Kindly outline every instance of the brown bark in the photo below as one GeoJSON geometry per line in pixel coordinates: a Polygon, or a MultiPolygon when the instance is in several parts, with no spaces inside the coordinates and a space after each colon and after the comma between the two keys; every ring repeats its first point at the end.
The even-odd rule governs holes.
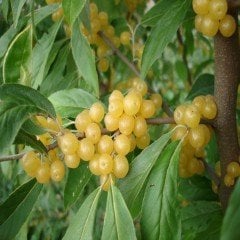
{"type": "MultiPolygon", "coordinates": [[[[223,37],[219,32],[214,39],[215,57],[215,88],[214,93],[218,109],[218,115],[216,119],[216,129],[221,165],[221,179],[219,193],[220,200],[224,210],[226,209],[231,192],[233,188],[226,187],[224,184],[224,177],[226,173],[226,166],[232,161],[238,161],[239,148],[237,132],[236,111],[237,94],[238,82],[240,78],[240,60],[238,36],[238,29],[232,37],[228,38],[223,37]]],[[[237,10],[233,10],[232,14],[237,20],[237,10]]]]}

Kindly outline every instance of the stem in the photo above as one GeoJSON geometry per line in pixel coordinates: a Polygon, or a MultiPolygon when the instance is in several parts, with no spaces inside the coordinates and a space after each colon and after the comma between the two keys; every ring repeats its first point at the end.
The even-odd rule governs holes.
{"type": "MultiPolygon", "coordinates": [[[[215,87],[214,92],[215,98],[218,108],[218,115],[215,122],[221,165],[221,178],[219,195],[222,206],[224,210],[227,208],[228,201],[233,188],[226,187],[224,183],[224,177],[226,173],[226,169],[228,164],[233,161],[238,161],[239,148],[237,132],[236,111],[238,81],[240,78],[240,59],[238,39],[238,27],[233,37],[227,38],[223,37],[219,32],[214,39],[215,61],[215,87]]],[[[233,10],[231,13],[235,18],[237,23],[237,10],[233,10]]]]}
{"type": "Polygon", "coordinates": [[[17,160],[23,157],[25,153],[24,151],[23,153],[11,155],[9,156],[0,156],[0,162],[8,161],[17,160]]]}
{"type": "Polygon", "coordinates": [[[219,186],[220,182],[220,178],[218,176],[215,172],[213,168],[203,159],[200,159],[203,163],[206,170],[206,171],[210,177],[212,181],[217,185],[215,186],[219,186]]]}

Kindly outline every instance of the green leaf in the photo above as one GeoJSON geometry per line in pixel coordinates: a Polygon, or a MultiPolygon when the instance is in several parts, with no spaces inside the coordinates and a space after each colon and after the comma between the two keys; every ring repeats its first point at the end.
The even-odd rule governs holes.
{"type": "Polygon", "coordinates": [[[188,95],[187,98],[187,100],[191,100],[196,97],[196,96],[201,95],[213,94],[214,90],[214,76],[211,74],[204,74],[200,76],[199,76],[194,83],[191,90],[188,95]]]}
{"type": "Polygon", "coordinates": [[[114,186],[111,186],[110,190],[108,192],[107,204],[106,208],[106,212],[105,216],[104,221],[103,231],[101,239],[104,240],[123,240],[121,239],[135,240],[136,238],[135,231],[133,223],[133,220],[120,191],[114,186]]]}
{"type": "Polygon", "coordinates": [[[27,0],[19,0],[17,1],[11,0],[12,10],[12,14],[14,23],[14,27],[16,27],[18,23],[19,18],[21,13],[21,11],[26,1],[27,0]]]}
{"type": "Polygon", "coordinates": [[[66,208],[70,206],[74,203],[76,202],[82,192],[89,181],[92,175],[89,170],[88,167],[88,165],[83,163],[80,163],[80,165],[78,168],[74,169],[69,169],[67,180],[64,191],[64,204],[66,208]]]}
{"type": "Polygon", "coordinates": [[[50,51],[51,51],[56,35],[61,25],[61,21],[60,21],[56,23],[49,29],[49,34],[44,34],[43,36],[36,45],[33,50],[32,57],[32,61],[30,65],[29,63],[29,71],[31,72],[32,76],[32,85],[35,89],[36,88],[41,84],[46,74],[45,71],[46,66],[50,51]]]}
{"type": "Polygon", "coordinates": [[[72,26],[75,21],[80,14],[86,2],[86,0],[63,0],[62,2],[62,6],[64,11],[64,15],[69,24],[72,26]]]}
{"type": "Polygon", "coordinates": [[[77,213],[73,218],[63,238],[63,240],[88,240],[93,239],[93,229],[95,221],[95,215],[99,197],[100,197],[101,192],[101,188],[97,188],[88,196],[80,208],[77,213]]]}
{"type": "Polygon", "coordinates": [[[181,61],[176,61],[175,66],[176,72],[178,76],[181,80],[186,81],[188,76],[188,71],[186,65],[181,61]]]}
{"type": "Polygon", "coordinates": [[[98,101],[94,96],[87,92],[81,89],[72,89],[68,90],[62,90],[55,93],[50,96],[49,99],[51,101],[55,108],[57,112],[61,114],[63,116],[70,116],[74,117],[85,108],[90,108],[90,106],[94,103],[98,101]]]}
{"type": "Polygon", "coordinates": [[[135,216],[138,214],[141,207],[143,196],[144,187],[148,177],[156,161],[164,148],[167,144],[171,136],[171,132],[165,134],[145,149],[134,159],[130,165],[130,170],[128,174],[124,179],[120,181],[119,187],[122,193],[127,204],[129,209],[133,216],[135,216]],[[138,209],[135,207],[138,206],[138,209]]]}
{"type": "Polygon", "coordinates": [[[24,29],[21,33],[18,34],[10,45],[8,49],[4,58],[3,65],[3,81],[6,83],[21,83],[25,85],[29,85],[29,83],[27,82],[21,82],[21,78],[20,77],[21,73],[21,69],[26,67],[30,60],[32,51],[32,27],[30,24],[28,27],[24,29]]]}
{"type": "Polygon", "coordinates": [[[9,9],[9,0],[2,0],[1,8],[2,10],[3,16],[6,22],[7,22],[8,15],[9,9]]]}
{"type": "Polygon", "coordinates": [[[173,38],[175,36],[180,24],[181,24],[190,5],[191,1],[187,0],[175,0],[173,4],[168,4],[168,8],[166,8],[165,13],[159,17],[158,22],[154,28],[153,28],[151,33],[146,42],[143,54],[142,63],[141,73],[141,77],[144,79],[148,71],[156,60],[160,57],[164,49],[167,45],[173,38]]]}
{"type": "Polygon", "coordinates": [[[32,114],[39,113],[48,114],[53,117],[56,117],[55,111],[51,103],[42,95],[37,91],[29,87],[24,86],[16,84],[7,84],[0,86],[0,137],[0,153],[6,149],[11,146],[18,132],[23,124],[32,114]]]}
{"type": "Polygon", "coordinates": [[[143,25],[154,27],[157,23],[159,19],[163,16],[169,7],[171,5],[175,3],[177,1],[175,0],[161,0],[150,9],[143,17],[141,23],[143,25]]]}
{"type": "Polygon", "coordinates": [[[183,230],[183,234],[185,235],[188,233],[192,233],[194,238],[192,239],[202,239],[202,236],[204,236],[204,239],[212,240],[215,239],[219,239],[222,220],[223,215],[222,210],[220,204],[216,202],[201,201],[197,201],[191,203],[185,207],[183,207],[181,211],[181,215],[183,230]]]}
{"type": "Polygon", "coordinates": [[[27,219],[42,189],[42,185],[37,184],[35,180],[31,180],[24,184],[14,191],[5,202],[0,205],[0,239],[10,240],[17,234],[21,227],[27,219]]]}
{"type": "Polygon", "coordinates": [[[240,207],[239,203],[240,195],[240,181],[238,180],[237,184],[236,184],[233,192],[230,198],[230,200],[228,204],[228,207],[225,214],[223,221],[221,233],[221,240],[239,240],[240,238],[239,223],[240,225],[240,207]]]}
{"type": "Polygon", "coordinates": [[[89,43],[85,37],[84,37],[80,31],[79,25],[79,21],[76,21],[73,27],[71,42],[72,48],[72,52],[74,60],[77,66],[79,72],[82,76],[86,82],[93,90],[94,93],[98,98],[99,94],[99,88],[98,77],[96,69],[94,53],[90,47],[89,43]]]}
{"type": "Polygon", "coordinates": [[[156,164],[153,169],[149,177],[143,201],[142,215],[141,222],[141,227],[142,235],[144,239],[153,240],[157,239],[162,240],[169,239],[174,240],[181,239],[181,228],[180,209],[178,205],[178,162],[181,144],[180,142],[173,142],[167,146],[163,152],[159,157],[156,164]]]}

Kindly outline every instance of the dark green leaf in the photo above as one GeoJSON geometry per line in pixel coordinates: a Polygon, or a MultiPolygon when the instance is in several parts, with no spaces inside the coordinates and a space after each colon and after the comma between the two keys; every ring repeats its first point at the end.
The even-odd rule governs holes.
{"type": "MultiPolygon", "coordinates": [[[[10,45],[7,52],[4,58],[3,67],[3,81],[6,83],[20,83],[26,85],[30,85],[30,82],[22,82],[21,75],[21,70],[27,67],[27,65],[29,62],[31,57],[32,49],[32,28],[30,24],[28,27],[23,30],[20,34],[18,34],[10,45]]],[[[28,81],[31,79],[27,79],[28,81]]]]}
{"type": "Polygon", "coordinates": [[[133,216],[136,216],[139,212],[141,207],[143,196],[144,187],[147,179],[151,170],[162,151],[167,144],[171,136],[171,131],[170,133],[165,134],[145,149],[134,159],[130,165],[130,170],[128,174],[124,179],[120,181],[120,185],[119,186],[122,193],[127,204],[129,209],[133,216]],[[139,206],[137,210],[136,206],[139,206]]]}
{"type": "Polygon", "coordinates": [[[186,81],[188,76],[188,71],[186,65],[181,61],[177,61],[175,64],[175,66],[176,72],[178,76],[181,80],[186,81]]]}
{"type": "Polygon", "coordinates": [[[63,240],[89,240],[93,239],[93,229],[95,221],[95,215],[99,197],[100,197],[101,192],[101,188],[98,188],[88,196],[80,208],[77,213],[73,218],[63,238],[63,240]]]}
{"type": "Polygon", "coordinates": [[[202,239],[202,236],[204,236],[204,239],[209,240],[217,240],[219,239],[222,220],[223,215],[222,210],[220,204],[216,202],[198,201],[197,202],[193,202],[188,205],[187,206],[182,208],[181,212],[181,216],[183,229],[183,234],[185,235],[188,233],[192,233],[193,237],[192,239],[202,239]]]}
{"type": "Polygon", "coordinates": [[[32,85],[35,89],[36,88],[41,84],[45,76],[45,70],[50,51],[51,51],[56,35],[61,25],[61,21],[60,21],[56,23],[49,29],[49,34],[44,34],[43,36],[36,45],[33,50],[32,58],[32,62],[29,65],[29,71],[31,72],[32,76],[32,85]]]}
{"type": "Polygon", "coordinates": [[[92,175],[88,169],[87,166],[87,164],[81,163],[80,162],[80,166],[78,168],[74,169],[69,169],[67,180],[64,191],[64,204],[66,208],[72,205],[79,197],[82,192],[89,181],[92,175]]]}
{"type": "Polygon", "coordinates": [[[50,116],[55,117],[55,111],[51,103],[43,96],[37,91],[29,87],[24,86],[16,84],[7,84],[0,86],[0,136],[1,134],[0,143],[0,152],[2,152],[12,144],[16,136],[22,125],[32,114],[39,113],[49,114],[50,116]]]}
{"type": "Polygon", "coordinates": [[[86,2],[86,0],[63,0],[62,2],[62,6],[64,11],[64,15],[69,24],[72,26],[75,21],[81,12],[86,2]]]}
{"type": "Polygon", "coordinates": [[[19,0],[17,1],[11,0],[12,10],[13,19],[14,23],[14,27],[16,27],[18,23],[19,18],[21,13],[21,11],[26,1],[27,0],[19,0]]]}
{"type": "Polygon", "coordinates": [[[5,20],[6,22],[8,18],[9,6],[9,0],[2,0],[1,8],[2,10],[3,16],[5,20]]]}
{"type": "Polygon", "coordinates": [[[95,60],[94,54],[87,40],[82,34],[80,31],[79,24],[77,20],[73,27],[73,32],[71,40],[72,50],[73,57],[77,66],[79,72],[82,76],[86,82],[93,90],[94,93],[98,98],[99,94],[99,88],[98,77],[96,69],[95,60]]]}
{"type": "Polygon", "coordinates": [[[50,96],[49,99],[53,104],[57,112],[64,116],[75,116],[85,108],[90,108],[90,106],[94,103],[98,101],[94,96],[87,92],[81,89],[71,89],[69,90],[62,90],[55,93],[50,96]]]}
{"type": "Polygon", "coordinates": [[[37,184],[35,180],[31,180],[24,184],[14,191],[5,202],[0,205],[0,239],[11,240],[18,232],[28,217],[42,189],[42,185],[37,184]]]}
{"type": "Polygon", "coordinates": [[[229,201],[227,210],[224,217],[222,226],[221,235],[221,240],[239,240],[240,238],[240,233],[239,229],[240,221],[240,206],[239,202],[240,196],[240,181],[238,181],[231,196],[230,201],[229,201]]]}
{"type": "Polygon", "coordinates": [[[145,78],[146,74],[153,64],[161,55],[164,49],[167,45],[173,38],[175,36],[180,24],[181,24],[190,5],[191,1],[187,0],[175,0],[174,3],[168,5],[166,9],[164,14],[159,18],[157,23],[155,27],[153,28],[151,33],[146,42],[143,54],[142,63],[141,74],[142,78],[145,78]]]}
{"type": "Polygon", "coordinates": [[[210,74],[204,74],[200,76],[199,76],[198,80],[197,78],[192,87],[192,88],[187,97],[187,100],[191,100],[195,97],[199,95],[202,95],[213,94],[214,90],[214,76],[210,74]]]}
{"type": "Polygon", "coordinates": [[[156,164],[153,169],[149,177],[143,201],[142,213],[141,226],[142,235],[144,239],[153,240],[157,239],[162,240],[169,239],[174,240],[181,239],[181,228],[180,209],[178,205],[178,162],[181,144],[180,142],[173,142],[167,146],[158,159],[156,164]]]}
{"type": "Polygon", "coordinates": [[[123,240],[121,239],[135,240],[136,238],[135,231],[133,223],[133,220],[120,191],[114,186],[112,185],[108,193],[106,212],[105,216],[104,221],[103,231],[101,239],[104,240],[123,240]]]}

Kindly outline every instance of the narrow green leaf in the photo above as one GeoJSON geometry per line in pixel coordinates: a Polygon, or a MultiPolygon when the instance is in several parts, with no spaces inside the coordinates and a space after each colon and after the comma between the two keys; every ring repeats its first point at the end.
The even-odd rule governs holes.
{"type": "Polygon", "coordinates": [[[8,18],[9,8],[9,0],[2,0],[1,8],[2,10],[3,16],[6,22],[7,22],[8,18]]]}
{"type": "Polygon", "coordinates": [[[222,226],[221,235],[221,240],[239,240],[240,238],[240,233],[239,229],[240,221],[240,207],[239,203],[240,195],[240,183],[239,179],[236,185],[230,199],[227,210],[224,217],[222,226]]]}
{"type": "Polygon", "coordinates": [[[63,0],[62,2],[62,6],[64,11],[64,15],[66,18],[69,24],[72,26],[75,21],[80,14],[86,2],[86,0],[63,0]]]}
{"type": "Polygon", "coordinates": [[[204,74],[200,76],[199,76],[194,83],[191,90],[188,95],[187,98],[187,100],[191,100],[195,97],[199,95],[202,95],[213,94],[214,90],[214,76],[211,74],[204,74]]]}
{"type": "Polygon", "coordinates": [[[24,184],[14,191],[5,202],[0,205],[0,239],[10,240],[17,234],[21,227],[27,219],[42,189],[42,185],[37,184],[35,180],[31,180],[24,184]]]}
{"type": "Polygon", "coordinates": [[[135,231],[133,223],[133,220],[120,191],[114,186],[111,186],[110,190],[108,192],[107,204],[105,218],[104,217],[104,222],[103,231],[101,239],[104,240],[123,240],[121,239],[135,240],[136,238],[135,231]]]}
{"type": "Polygon", "coordinates": [[[45,71],[46,66],[50,51],[51,51],[56,35],[61,25],[61,21],[60,21],[56,23],[49,29],[49,34],[44,34],[43,36],[36,45],[33,50],[32,57],[32,61],[29,65],[29,71],[32,75],[32,85],[35,89],[36,88],[41,84],[46,74],[45,71]]]}
{"type": "Polygon", "coordinates": [[[88,168],[87,164],[81,163],[80,162],[80,166],[78,168],[74,169],[69,169],[67,180],[64,191],[64,204],[66,208],[72,205],[79,197],[82,192],[89,181],[92,175],[88,169],[87,166],[88,168]]]}
{"type": "Polygon", "coordinates": [[[18,23],[19,18],[21,13],[21,11],[26,1],[27,0],[19,0],[17,1],[11,0],[12,10],[13,15],[12,13],[14,23],[14,27],[16,27],[18,23]]]}
{"type": "Polygon", "coordinates": [[[97,71],[96,72],[95,58],[92,50],[90,47],[89,43],[85,37],[84,37],[80,31],[79,24],[77,20],[73,26],[72,36],[71,40],[72,50],[73,57],[76,64],[79,72],[86,82],[93,90],[94,93],[98,98],[99,94],[99,87],[97,71]]]}
{"type": "Polygon", "coordinates": [[[4,152],[4,150],[11,146],[16,136],[24,122],[33,114],[38,113],[48,114],[53,117],[56,117],[55,111],[51,103],[42,95],[37,91],[29,87],[24,86],[16,84],[6,84],[1,86],[0,87],[0,137],[0,153],[4,152]]]}
{"type": "Polygon", "coordinates": [[[192,233],[194,239],[202,239],[202,236],[206,236],[203,238],[207,240],[219,239],[221,226],[223,215],[221,207],[218,202],[199,201],[189,203],[186,207],[181,208],[181,214],[183,233],[183,239],[186,234],[192,233]]]}
{"type": "Polygon", "coordinates": [[[178,205],[178,162],[181,143],[177,142],[172,142],[174,143],[169,144],[160,156],[150,175],[147,185],[143,201],[142,217],[141,222],[141,226],[142,235],[144,239],[153,240],[157,239],[162,240],[168,239],[175,240],[181,239],[181,228],[180,209],[178,205]]]}
{"type": "Polygon", "coordinates": [[[94,103],[98,101],[94,96],[87,92],[81,89],[72,89],[68,90],[62,90],[55,93],[50,96],[49,99],[52,103],[54,106],[57,112],[58,112],[63,116],[70,116],[74,117],[85,108],[90,108],[90,106],[94,103]]]}
{"type": "Polygon", "coordinates": [[[95,215],[99,197],[100,197],[101,192],[101,188],[97,188],[88,196],[80,208],[77,213],[73,218],[63,238],[63,240],[89,240],[93,239],[93,229],[95,221],[95,215]]]}
{"type": "Polygon", "coordinates": [[[168,8],[166,8],[165,13],[161,16],[160,16],[156,25],[152,30],[152,31],[146,42],[143,54],[141,73],[142,78],[146,78],[145,77],[148,71],[153,64],[161,55],[164,49],[167,45],[173,38],[178,30],[179,26],[182,22],[189,7],[191,2],[190,0],[175,0],[174,3],[168,5],[168,8]]]}
{"type": "Polygon", "coordinates": [[[119,187],[122,193],[130,211],[134,216],[138,214],[140,210],[142,203],[144,186],[151,170],[162,151],[167,144],[171,136],[171,132],[165,134],[145,149],[134,159],[130,165],[130,170],[128,174],[124,179],[120,181],[119,187]],[[135,206],[139,206],[138,210],[135,206]]]}
{"type": "Polygon", "coordinates": [[[25,85],[29,85],[29,82],[21,82],[21,77],[20,79],[21,72],[21,68],[25,68],[29,62],[30,58],[31,58],[32,48],[32,27],[30,24],[28,27],[24,29],[21,33],[18,34],[10,45],[6,54],[4,58],[3,65],[3,81],[6,83],[20,83],[25,85]]]}

